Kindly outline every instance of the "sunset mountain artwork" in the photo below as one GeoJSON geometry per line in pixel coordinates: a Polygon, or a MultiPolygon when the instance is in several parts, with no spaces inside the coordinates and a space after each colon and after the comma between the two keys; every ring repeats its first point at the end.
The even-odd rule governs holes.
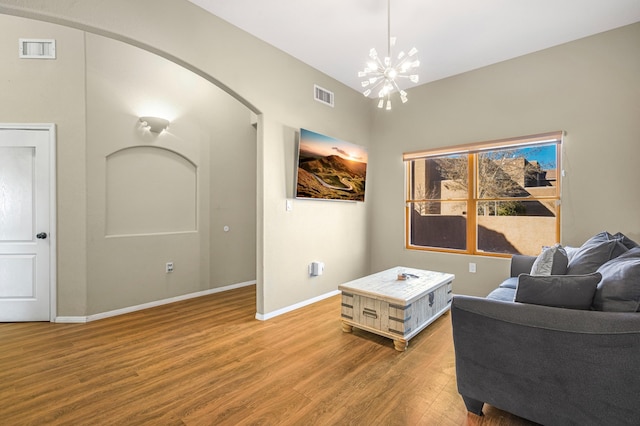
{"type": "Polygon", "coordinates": [[[367,152],[364,147],[316,133],[305,129],[300,129],[299,147],[296,194],[297,198],[321,199],[355,201],[364,201],[367,160],[367,152]]]}

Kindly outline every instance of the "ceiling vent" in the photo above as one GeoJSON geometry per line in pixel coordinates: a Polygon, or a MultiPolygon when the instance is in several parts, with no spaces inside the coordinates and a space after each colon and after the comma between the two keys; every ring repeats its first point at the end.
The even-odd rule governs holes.
{"type": "Polygon", "coordinates": [[[334,107],[334,93],[321,87],[317,85],[314,85],[314,99],[319,102],[329,106],[334,107]]]}
{"type": "Polygon", "coordinates": [[[19,39],[19,58],[40,59],[56,59],[56,44],[54,39],[19,39]]]}

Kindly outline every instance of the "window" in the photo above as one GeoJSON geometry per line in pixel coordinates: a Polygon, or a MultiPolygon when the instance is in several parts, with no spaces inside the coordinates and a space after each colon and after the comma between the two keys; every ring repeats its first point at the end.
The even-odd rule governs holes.
{"type": "Polygon", "coordinates": [[[406,216],[406,248],[472,254],[501,255],[522,254],[537,255],[542,247],[552,245],[559,241],[560,205],[560,163],[562,131],[538,135],[404,154],[405,166],[407,177],[406,216]]]}

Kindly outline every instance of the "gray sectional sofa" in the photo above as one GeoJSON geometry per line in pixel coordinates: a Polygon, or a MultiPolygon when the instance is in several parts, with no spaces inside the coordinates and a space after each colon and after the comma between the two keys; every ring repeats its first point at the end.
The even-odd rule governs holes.
{"type": "Polygon", "coordinates": [[[457,295],[453,297],[451,310],[458,390],[470,412],[481,416],[484,403],[544,425],[640,425],[640,247],[622,234],[612,235],[603,231],[580,247],[572,250],[556,246],[552,256],[546,253],[546,260],[552,259],[554,264],[540,265],[544,253],[537,257],[513,256],[511,266],[511,276],[486,298],[457,295]]]}

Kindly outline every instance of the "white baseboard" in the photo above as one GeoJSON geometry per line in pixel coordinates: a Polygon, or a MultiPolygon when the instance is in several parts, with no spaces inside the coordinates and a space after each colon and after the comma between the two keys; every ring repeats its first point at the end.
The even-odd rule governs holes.
{"type": "Polygon", "coordinates": [[[317,302],[336,295],[341,294],[341,290],[335,290],[330,292],[295,304],[272,312],[266,314],[262,314],[256,313],[255,318],[259,320],[264,321],[275,317],[295,310],[303,307],[317,302]]]}
{"type": "Polygon", "coordinates": [[[178,296],[166,299],[151,302],[106,312],[87,316],[58,316],[54,319],[56,323],[85,323],[120,315],[176,302],[203,296],[226,291],[243,287],[256,284],[256,280],[239,283],[226,286],[178,296]]]}

